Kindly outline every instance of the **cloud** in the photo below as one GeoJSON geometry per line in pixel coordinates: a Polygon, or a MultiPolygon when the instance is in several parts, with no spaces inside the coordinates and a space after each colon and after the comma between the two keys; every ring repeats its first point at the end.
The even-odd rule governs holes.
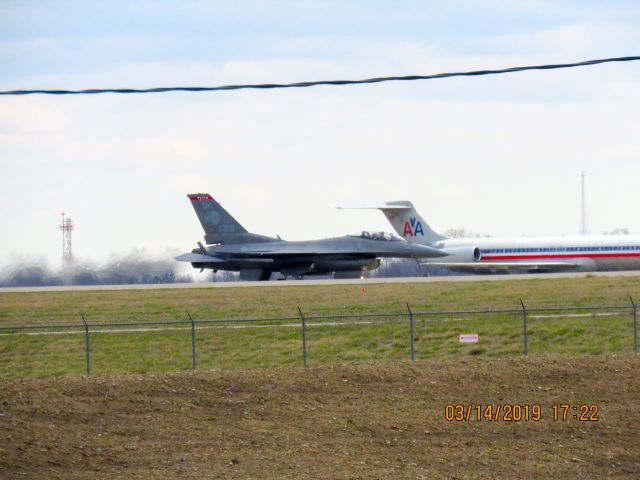
{"type": "MultiPolygon", "coordinates": [[[[558,72],[532,72],[508,76],[301,90],[128,96],[40,97],[3,98],[0,102],[0,211],[8,233],[0,237],[0,251],[36,250],[53,259],[59,256],[58,212],[69,211],[78,224],[74,245],[80,255],[104,259],[111,250],[125,251],[136,246],[159,252],[169,244],[188,250],[203,234],[184,196],[188,192],[205,190],[215,194],[244,226],[258,233],[301,239],[337,235],[364,229],[389,229],[382,216],[348,216],[331,208],[343,201],[409,199],[428,213],[437,229],[460,227],[496,234],[570,233],[577,230],[579,171],[586,169],[590,180],[589,214],[594,232],[622,225],[639,232],[640,224],[624,207],[640,201],[634,183],[639,155],[637,105],[640,88],[637,65],[611,65],[558,72]]],[[[161,19],[150,32],[131,19],[121,19],[127,25],[100,26],[95,34],[70,20],[58,31],[4,36],[0,57],[11,61],[13,47],[24,56],[0,74],[0,83],[13,86],[65,86],[72,87],[181,85],[367,77],[373,75],[422,73],[583,59],[613,52],[622,54],[639,40],[633,12],[608,6],[599,23],[595,6],[548,3],[497,2],[479,7],[467,2],[459,16],[444,7],[419,5],[380,13],[381,6],[322,6],[331,13],[349,7],[359,14],[356,24],[348,18],[323,17],[319,25],[290,24],[291,17],[276,18],[284,7],[268,12],[268,26],[240,11],[205,30],[206,14],[198,17],[193,31],[170,28],[160,43],[154,45],[170,8],[154,11],[161,19]]],[[[298,14],[309,23],[314,8],[308,7],[298,14]]],[[[182,11],[179,22],[189,19],[182,11]]]]}

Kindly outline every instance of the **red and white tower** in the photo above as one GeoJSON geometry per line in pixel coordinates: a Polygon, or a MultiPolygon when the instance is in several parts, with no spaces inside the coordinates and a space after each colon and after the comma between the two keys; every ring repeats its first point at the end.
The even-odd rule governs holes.
{"type": "Polygon", "coordinates": [[[71,218],[65,217],[65,213],[61,212],[62,220],[59,228],[62,232],[62,238],[63,242],[62,244],[63,250],[62,257],[64,261],[70,261],[72,258],[72,235],[71,233],[74,228],[71,218]]]}

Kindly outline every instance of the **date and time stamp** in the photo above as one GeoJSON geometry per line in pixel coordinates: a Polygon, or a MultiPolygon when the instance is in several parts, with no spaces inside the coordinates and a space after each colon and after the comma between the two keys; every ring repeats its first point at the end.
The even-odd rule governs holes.
{"type": "Polygon", "coordinates": [[[444,410],[444,420],[449,422],[538,422],[549,419],[555,422],[600,422],[601,407],[596,404],[556,404],[545,406],[538,404],[479,404],[446,403],[444,410]]]}

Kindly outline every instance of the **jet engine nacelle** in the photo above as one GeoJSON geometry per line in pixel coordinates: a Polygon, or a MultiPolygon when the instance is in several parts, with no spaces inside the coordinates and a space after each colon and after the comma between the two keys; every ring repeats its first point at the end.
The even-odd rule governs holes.
{"type": "MultiPolygon", "coordinates": [[[[449,256],[437,259],[446,263],[466,263],[477,262],[481,260],[480,248],[473,246],[465,246],[463,247],[459,247],[443,248],[443,251],[447,252],[449,256]]],[[[437,263],[437,261],[433,261],[430,263],[437,263]]]]}

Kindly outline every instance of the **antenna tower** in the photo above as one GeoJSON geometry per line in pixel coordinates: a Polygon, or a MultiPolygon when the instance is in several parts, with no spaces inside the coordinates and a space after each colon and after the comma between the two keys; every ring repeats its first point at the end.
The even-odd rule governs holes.
{"type": "Polygon", "coordinates": [[[587,226],[586,213],[585,187],[585,173],[586,172],[582,171],[581,176],[581,225],[580,234],[585,235],[589,233],[587,226]]]}
{"type": "Polygon", "coordinates": [[[59,228],[62,232],[62,257],[64,261],[71,261],[72,257],[72,237],[71,233],[74,228],[71,218],[65,216],[64,212],[61,213],[62,219],[59,228]]]}

